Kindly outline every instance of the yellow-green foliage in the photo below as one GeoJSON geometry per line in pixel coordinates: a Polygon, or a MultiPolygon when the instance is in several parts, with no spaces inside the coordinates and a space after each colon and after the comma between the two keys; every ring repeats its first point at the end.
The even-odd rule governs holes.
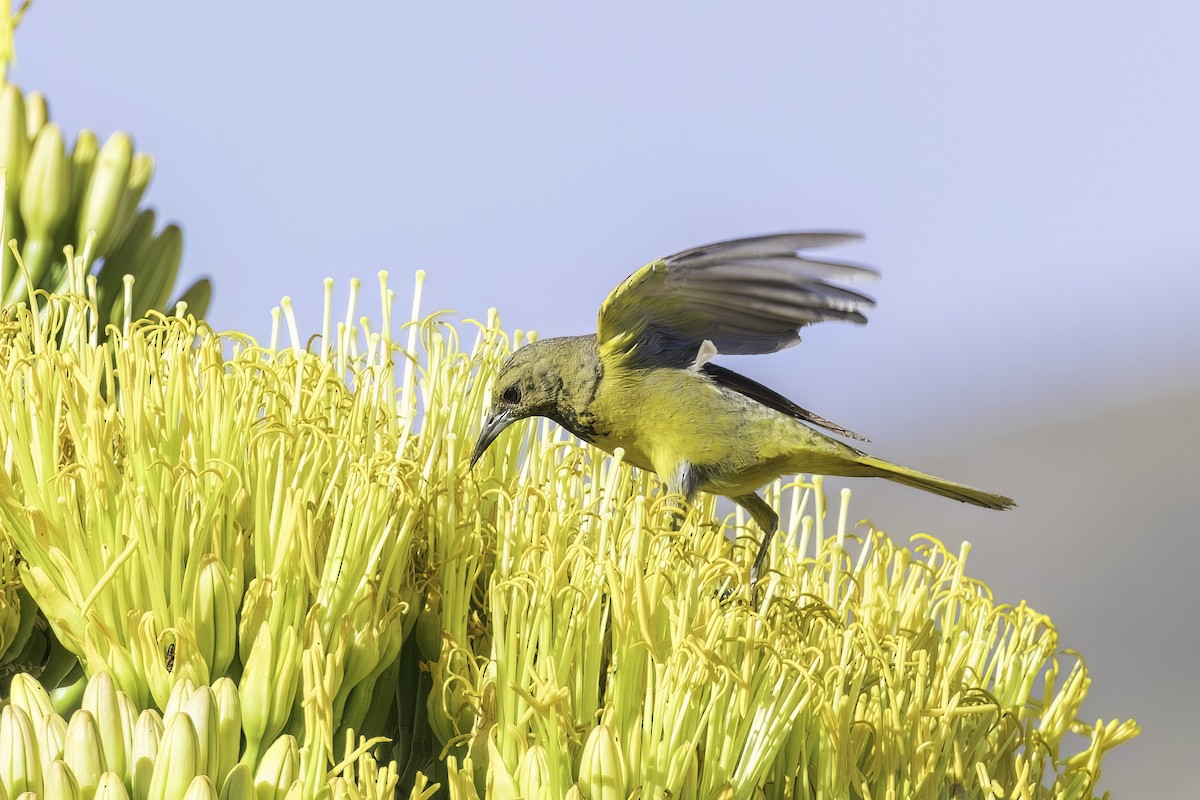
{"type": "MultiPolygon", "coordinates": [[[[427,797],[426,775],[450,797],[608,798],[893,797],[1093,797],[1103,753],[1137,733],[1132,722],[1086,724],[1076,718],[1088,684],[1082,660],[1064,654],[1048,619],[1024,606],[998,605],[955,556],[930,539],[906,550],[867,526],[856,539],[846,527],[847,497],[828,529],[820,479],[771,488],[785,527],[772,552],[773,569],[753,593],[745,580],[758,531],[705,502],[684,511],[653,479],[566,438],[550,423],[525,423],[496,444],[472,473],[466,466],[492,377],[511,344],[493,316],[464,351],[455,328],[433,317],[393,327],[387,286],[380,329],[356,322],[354,300],[335,329],[328,299],[321,336],[303,339],[285,302],[268,348],[236,335],[217,336],[193,319],[155,318],[134,323],[102,345],[77,270],[73,295],[10,311],[0,324],[0,524],[24,555],[20,575],[57,634],[49,663],[25,666],[62,677],[54,706],[65,715],[81,703],[67,663],[79,656],[88,674],[107,672],[135,709],[168,709],[175,694],[208,684],[240,690],[240,760],[255,771],[293,736],[298,781],[312,793],[330,791],[348,730],[358,731],[411,797],[427,797]],[[278,345],[282,321],[291,345],[278,345]]],[[[0,783],[8,756],[0,734],[0,783]]]]}

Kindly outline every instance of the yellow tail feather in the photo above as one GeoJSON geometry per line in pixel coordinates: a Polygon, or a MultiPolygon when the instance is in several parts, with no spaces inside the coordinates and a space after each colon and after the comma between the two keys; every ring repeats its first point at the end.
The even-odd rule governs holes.
{"type": "Polygon", "coordinates": [[[1014,501],[1007,497],[987,492],[898,465],[870,456],[863,456],[856,461],[871,470],[869,474],[963,502],[991,509],[1002,510],[1015,506],[1014,501]]]}

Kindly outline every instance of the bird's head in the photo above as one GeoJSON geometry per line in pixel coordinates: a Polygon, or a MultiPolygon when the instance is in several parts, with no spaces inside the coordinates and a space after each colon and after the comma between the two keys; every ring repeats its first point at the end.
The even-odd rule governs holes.
{"type": "Polygon", "coordinates": [[[495,380],[489,413],[486,418],[471,459],[472,467],[500,434],[513,423],[532,416],[542,416],[558,420],[562,415],[559,411],[564,385],[564,369],[569,369],[578,358],[563,345],[565,339],[548,339],[534,342],[514,352],[501,367],[495,380]]]}

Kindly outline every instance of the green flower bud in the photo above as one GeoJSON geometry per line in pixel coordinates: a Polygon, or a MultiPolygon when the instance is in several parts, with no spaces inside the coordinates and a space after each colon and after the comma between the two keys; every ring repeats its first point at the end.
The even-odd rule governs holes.
{"type": "Polygon", "coordinates": [[[220,796],[221,800],[239,800],[254,797],[254,777],[251,769],[246,763],[239,763],[226,775],[220,796]]]}
{"type": "Polygon", "coordinates": [[[163,709],[163,719],[168,719],[175,713],[182,711],[196,688],[195,682],[185,679],[177,682],[171,687],[167,702],[163,709]]]}
{"type": "Polygon", "coordinates": [[[49,119],[48,105],[43,94],[37,91],[32,91],[25,97],[26,129],[27,138],[31,141],[35,140],[38,134],[47,123],[49,119]]]}
{"type": "Polygon", "coordinates": [[[168,665],[173,669],[174,665],[174,653],[160,642],[157,632],[154,616],[151,612],[145,612],[141,616],[136,628],[132,633],[130,650],[137,668],[137,678],[146,688],[155,705],[165,709],[171,695],[171,691],[176,682],[172,680],[168,665]]]}
{"type": "Polygon", "coordinates": [[[296,740],[292,735],[284,735],[274,741],[264,755],[254,775],[254,785],[257,800],[283,800],[298,777],[299,765],[299,758],[296,740]]]}
{"type": "Polygon", "coordinates": [[[129,179],[133,157],[133,142],[127,134],[118,131],[108,139],[100,150],[82,199],[78,214],[76,233],[76,246],[83,249],[89,232],[94,232],[97,240],[95,249],[90,253],[92,260],[108,251],[117,221],[117,213],[129,179]]]}
{"type": "MultiPolygon", "coordinates": [[[[126,774],[128,767],[128,757],[134,719],[130,714],[132,706],[127,710],[122,707],[116,685],[107,672],[97,672],[89,678],[81,707],[91,713],[99,731],[99,739],[106,768],[121,775],[126,774]]],[[[82,785],[86,782],[77,769],[76,774],[82,785]]]]}
{"type": "Polygon", "coordinates": [[[183,800],[218,800],[218,795],[213,782],[209,776],[205,775],[197,775],[188,786],[187,790],[183,797],[183,800]]]}
{"type": "Polygon", "coordinates": [[[183,710],[192,720],[199,742],[197,769],[198,774],[206,775],[214,781],[218,780],[224,773],[219,772],[221,761],[220,748],[222,744],[218,710],[215,695],[209,686],[201,686],[192,692],[184,705],[183,710]]]}
{"type": "Polygon", "coordinates": [[[132,736],[140,713],[126,693],[118,691],[117,696],[122,732],[124,739],[123,744],[127,768],[132,752],[132,736]]]}
{"type": "Polygon", "coordinates": [[[9,704],[0,711],[0,784],[11,798],[27,791],[42,793],[42,770],[38,753],[37,741],[29,718],[22,708],[9,704]]]}
{"type": "Polygon", "coordinates": [[[129,178],[125,191],[121,198],[117,211],[111,240],[107,246],[110,252],[122,243],[128,233],[138,211],[138,206],[153,176],[154,168],[153,157],[145,153],[136,153],[132,159],[129,178]]]}
{"type": "Polygon", "coordinates": [[[30,720],[40,720],[44,715],[55,713],[49,694],[36,679],[25,673],[18,673],[12,677],[9,693],[9,699],[12,704],[23,709],[30,720]]]}
{"type": "Polygon", "coordinates": [[[246,736],[246,749],[241,761],[255,765],[263,743],[275,737],[283,729],[291,714],[300,672],[300,644],[295,628],[285,626],[278,648],[272,639],[270,626],[265,623],[260,626],[246,662],[239,690],[241,701],[243,731],[246,736]]]}
{"type": "Polygon", "coordinates": [[[547,753],[544,747],[539,744],[533,744],[521,756],[517,769],[517,782],[521,797],[528,798],[537,798],[548,792],[550,788],[550,774],[547,753]]]}
{"type": "Polygon", "coordinates": [[[149,787],[148,800],[172,800],[183,795],[198,773],[199,755],[199,743],[196,731],[189,716],[183,713],[175,713],[168,720],[163,734],[149,787]]]}
{"type": "Polygon", "coordinates": [[[98,786],[100,777],[107,769],[104,756],[99,727],[93,715],[87,710],[81,709],[73,714],[67,728],[67,734],[62,758],[71,769],[81,791],[90,796],[98,786]]]}
{"type": "Polygon", "coordinates": [[[130,800],[128,793],[120,776],[111,770],[102,775],[93,800],[130,800]]]}
{"type": "Polygon", "coordinates": [[[213,683],[212,688],[217,709],[217,725],[219,733],[219,742],[217,750],[219,758],[216,774],[219,780],[230,774],[239,761],[242,728],[241,707],[236,685],[229,677],[222,677],[213,683]]]}
{"type": "MultiPolygon", "coordinates": [[[[84,129],[77,136],[71,152],[71,167],[70,171],[71,187],[71,197],[70,216],[77,216],[81,204],[92,174],[99,151],[99,143],[94,132],[84,129]]],[[[83,247],[84,242],[80,241],[75,243],[78,249],[83,247]]]]}
{"type": "MultiPolygon", "coordinates": [[[[21,250],[22,259],[32,287],[56,289],[66,274],[65,257],[57,247],[55,237],[69,210],[70,202],[70,187],[69,164],[62,135],[57,125],[49,124],[42,129],[34,143],[19,196],[19,207],[25,231],[21,250]]],[[[15,293],[22,294],[27,291],[23,285],[10,288],[10,297],[15,293]]]]}
{"type": "Polygon", "coordinates": [[[70,767],[61,760],[56,760],[50,765],[50,769],[46,772],[43,792],[45,797],[57,800],[79,800],[83,797],[80,786],[70,767]]]}
{"type": "Polygon", "coordinates": [[[245,734],[246,746],[242,761],[256,766],[261,746],[266,736],[271,717],[271,683],[273,675],[274,645],[268,625],[264,622],[259,627],[245,663],[239,687],[241,706],[242,728],[245,734]]]}
{"type": "MultiPolygon", "coordinates": [[[[28,160],[30,145],[26,130],[25,104],[23,95],[17,87],[10,84],[3,84],[0,88],[0,169],[6,170],[6,204],[13,208],[17,206],[28,160]]],[[[6,228],[5,239],[11,238],[14,234],[6,228]]]]}
{"type": "Polygon", "coordinates": [[[602,722],[592,730],[585,742],[581,756],[579,776],[579,785],[582,793],[587,800],[623,800],[626,796],[622,758],[610,728],[602,722]]]}
{"type": "Polygon", "coordinates": [[[67,158],[64,139],[58,125],[50,124],[44,127],[34,140],[19,198],[19,205],[28,237],[49,240],[49,245],[53,246],[53,238],[70,210],[70,163],[67,158]]]}
{"type": "Polygon", "coordinates": [[[135,798],[144,798],[148,796],[163,733],[162,721],[155,711],[147,709],[138,717],[134,727],[130,753],[131,783],[135,798]]]}
{"type": "MultiPolygon", "coordinates": [[[[231,583],[231,576],[218,556],[213,553],[204,556],[197,581],[193,609],[193,622],[201,655],[209,665],[210,674],[223,675],[231,664],[236,651],[236,637],[237,629],[236,604],[231,583]]],[[[174,282],[173,275],[169,284],[164,284],[167,291],[174,282]]]]}
{"type": "Polygon", "coordinates": [[[24,231],[18,211],[18,201],[29,154],[29,142],[27,137],[23,96],[17,87],[4,83],[0,88],[0,173],[4,181],[4,192],[3,235],[0,239],[3,252],[0,256],[3,260],[2,273],[9,281],[6,293],[9,302],[19,297],[14,295],[18,290],[16,276],[20,274],[14,257],[7,244],[9,240],[24,241],[24,231]]]}
{"type": "MultiPolygon", "coordinates": [[[[266,623],[272,602],[276,582],[268,575],[254,578],[245,590],[238,618],[238,627],[239,656],[244,666],[249,664],[252,650],[257,645],[261,627],[266,623]]],[[[244,701],[246,695],[243,691],[242,696],[244,701]]]]}
{"type": "Polygon", "coordinates": [[[55,760],[63,757],[67,735],[68,726],[65,720],[56,713],[45,714],[34,726],[38,747],[41,768],[43,775],[48,770],[51,763],[55,760]]]}

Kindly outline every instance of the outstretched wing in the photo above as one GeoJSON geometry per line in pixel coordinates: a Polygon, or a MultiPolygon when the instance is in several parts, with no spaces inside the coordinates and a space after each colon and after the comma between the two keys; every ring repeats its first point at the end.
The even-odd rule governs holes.
{"type": "Polygon", "coordinates": [[[830,232],[795,232],[732,240],[690,249],[648,264],[633,274],[608,296],[599,313],[598,340],[603,356],[612,357],[628,356],[640,365],[685,366],[693,362],[704,340],[711,341],[720,354],[771,353],[798,343],[800,327],[825,320],[844,320],[860,324],[867,322],[862,311],[875,305],[871,298],[837,284],[878,276],[875,271],[861,266],[802,257],[797,251],[857,241],[859,234],[830,232]]]}

